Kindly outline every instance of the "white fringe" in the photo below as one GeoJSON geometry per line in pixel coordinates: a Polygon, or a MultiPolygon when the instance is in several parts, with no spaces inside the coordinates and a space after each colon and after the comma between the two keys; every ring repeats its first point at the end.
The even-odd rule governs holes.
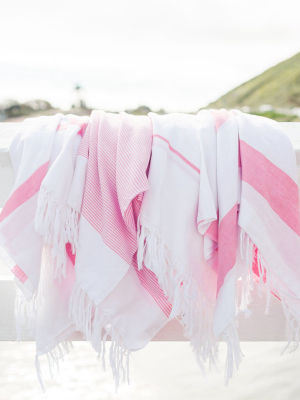
{"type": "Polygon", "coordinates": [[[37,310],[37,294],[35,293],[30,301],[27,301],[20,289],[16,288],[17,292],[16,292],[14,313],[15,317],[16,337],[18,342],[24,340],[26,335],[33,338],[35,337],[36,324],[37,310]]]}
{"type": "Polygon", "coordinates": [[[79,213],[69,205],[66,206],[66,213],[63,213],[57,201],[53,196],[54,195],[42,186],[41,186],[37,202],[37,210],[35,216],[35,230],[42,235],[45,243],[51,247],[52,270],[54,279],[59,279],[66,278],[66,265],[67,259],[65,244],[70,242],[72,248],[72,252],[75,253],[78,246],[78,239],[79,213]]]}
{"type": "Polygon", "coordinates": [[[22,291],[16,285],[16,291],[14,312],[17,342],[24,340],[25,336],[35,337],[37,311],[43,300],[43,297],[48,294],[49,290],[48,282],[52,279],[52,275],[50,267],[51,263],[49,254],[51,250],[48,245],[43,247],[43,248],[39,282],[39,286],[33,295],[30,301],[26,299],[22,291]]]}
{"type": "Polygon", "coordinates": [[[207,300],[197,282],[192,276],[186,276],[185,271],[186,267],[179,258],[174,256],[164,243],[164,239],[159,228],[155,226],[148,220],[143,219],[143,223],[138,222],[139,232],[138,254],[137,254],[139,270],[143,267],[144,260],[146,266],[156,274],[159,284],[172,305],[172,310],[170,318],[179,317],[183,325],[185,337],[189,339],[198,364],[205,379],[205,368],[204,364],[208,361],[209,367],[214,366],[217,370],[217,364],[218,342],[213,333],[212,323],[213,321],[213,305],[207,300]]]}
{"type": "Polygon", "coordinates": [[[235,320],[224,330],[221,336],[224,341],[226,342],[227,346],[227,353],[224,379],[225,377],[225,385],[228,386],[230,380],[238,369],[242,360],[243,354],[240,348],[240,344],[237,329],[237,320],[235,320]]]}
{"type": "Polygon", "coordinates": [[[110,364],[115,382],[116,392],[122,376],[123,383],[126,379],[129,385],[129,361],[130,351],[122,343],[122,334],[118,331],[117,327],[110,323],[108,324],[111,328],[109,332],[105,332],[105,328],[109,321],[108,319],[89,297],[87,293],[83,291],[78,282],[76,282],[72,294],[69,305],[69,312],[70,316],[74,321],[76,325],[76,329],[82,332],[87,340],[90,342],[97,353],[99,361],[101,358],[103,370],[106,370],[105,359],[107,338],[109,335],[111,339],[111,343],[109,355],[110,364]]]}
{"type": "Polygon", "coordinates": [[[72,249],[72,253],[75,254],[78,248],[79,226],[80,213],[68,204],[67,203],[66,222],[66,230],[67,240],[71,245],[72,249]]]}
{"type": "MultiPolygon", "coordinates": [[[[60,362],[64,360],[64,356],[70,352],[70,347],[73,348],[72,342],[67,340],[57,345],[56,347],[50,350],[50,349],[45,348],[46,352],[45,354],[47,357],[49,369],[50,374],[51,378],[54,378],[55,373],[59,374],[59,370],[60,362]]],[[[42,393],[45,393],[46,391],[43,378],[38,355],[36,355],[35,360],[36,371],[40,389],[42,393]]]]}
{"type": "Polygon", "coordinates": [[[254,244],[244,230],[241,229],[240,238],[240,250],[242,258],[246,260],[246,269],[243,278],[245,281],[243,288],[241,308],[245,307],[246,309],[251,300],[251,296],[249,296],[250,290],[253,290],[253,275],[252,266],[254,261],[257,261],[259,275],[258,290],[258,295],[262,298],[262,287],[265,286],[267,295],[265,314],[268,314],[270,305],[272,290],[279,296],[287,322],[287,340],[288,342],[282,353],[284,353],[290,346],[293,341],[291,352],[295,351],[299,345],[300,315],[295,313],[295,312],[289,303],[289,298],[293,298],[292,294],[287,292],[279,280],[267,264],[258,249],[255,255],[254,244]]]}
{"type": "Polygon", "coordinates": [[[39,359],[37,355],[35,357],[35,365],[36,369],[37,377],[39,383],[39,387],[40,387],[42,393],[45,393],[46,389],[45,388],[42,374],[39,359]]]}

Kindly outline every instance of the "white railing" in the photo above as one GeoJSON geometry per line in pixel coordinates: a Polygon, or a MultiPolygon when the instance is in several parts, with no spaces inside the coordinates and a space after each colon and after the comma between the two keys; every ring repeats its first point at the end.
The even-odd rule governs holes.
{"type": "MultiPolygon", "coordinates": [[[[264,314],[266,300],[266,296],[259,298],[255,287],[252,294],[253,300],[251,304],[252,316],[248,318],[241,317],[239,325],[239,333],[241,341],[281,341],[285,340],[285,321],[280,302],[277,298],[273,297],[271,302],[269,315],[264,314]]],[[[19,124],[15,123],[0,123],[0,208],[2,208],[11,190],[14,180],[8,149],[9,143],[18,128],[19,124]]],[[[15,293],[14,284],[11,277],[0,277],[0,340],[15,340],[14,313],[14,297],[15,293]]],[[[168,323],[153,340],[168,341],[177,341],[185,340],[183,336],[182,328],[179,322],[175,320],[168,323]]],[[[294,146],[297,159],[299,183],[300,181],[300,123],[281,123],[282,127],[290,138],[294,146]]],[[[73,339],[81,339],[78,336],[73,339]]]]}

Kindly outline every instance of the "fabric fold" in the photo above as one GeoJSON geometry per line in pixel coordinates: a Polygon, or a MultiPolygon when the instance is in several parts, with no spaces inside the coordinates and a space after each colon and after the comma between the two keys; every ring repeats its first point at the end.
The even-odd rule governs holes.
{"type": "Polygon", "coordinates": [[[140,226],[139,237],[138,264],[141,270],[146,267],[155,273],[161,286],[172,305],[172,311],[169,318],[179,318],[183,326],[185,335],[190,341],[197,361],[204,374],[206,360],[211,365],[216,365],[217,343],[214,336],[212,327],[216,290],[216,274],[205,262],[204,258],[203,237],[198,233],[196,221],[198,206],[201,160],[201,156],[198,137],[199,125],[199,117],[190,115],[172,114],[161,116],[150,113],[153,125],[153,141],[151,163],[148,177],[150,188],[144,195],[139,221],[140,226]]]}
{"type": "Polygon", "coordinates": [[[287,322],[288,332],[287,348],[296,349],[299,344],[300,314],[300,224],[298,176],[294,150],[288,138],[276,122],[235,110],[202,110],[196,115],[179,114],[138,116],[93,111],[90,118],[58,115],[25,120],[9,148],[15,179],[13,189],[0,215],[0,257],[12,272],[17,288],[15,308],[17,338],[31,337],[36,340],[36,366],[39,382],[44,389],[39,357],[44,355],[48,358],[51,375],[58,369],[60,360],[71,348],[71,337],[77,331],[92,345],[104,368],[108,357],[117,389],[121,381],[129,381],[129,354],[146,346],[167,322],[175,318],[181,322],[185,336],[189,341],[202,373],[206,377],[206,366],[218,368],[218,348],[220,340],[226,342],[225,384],[239,368],[242,357],[237,328],[239,316],[251,314],[251,291],[257,281],[259,294],[267,292],[266,314],[273,294],[280,299],[287,322]],[[240,297],[236,285],[242,279],[242,292],[240,297]]]}
{"type": "Polygon", "coordinates": [[[251,301],[251,291],[255,280],[259,282],[259,292],[261,296],[261,288],[264,283],[267,294],[266,313],[268,309],[272,293],[280,298],[287,321],[289,333],[289,343],[294,340],[297,348],[299,340],[300,305],[299,274],[300,249],[299,244],[299,193],[295,153],[290,141],[277,122],[261,117],[245,114],[236,110],[229,111],[225,110],[203,110],[198,115],[201,121],[199,138],[202,152],[201,156],[205,163],[202,170],[199,198],[198,228],[204,239],[206,261],[218,275],[217,298],[214,314],[214,332],[216,336],[225,337],[234,345],[235,363],[228,364],[226,382],[240,363],[240,347],[236,329],[238,316],[242,314],[249,315],[248,305],[251,301]],[[236,299],[237,295],[236,282],[240,277],[243,281],[243,290],[238,304],[236,299]],[[218,217],[212,220],[209,202],[213,199],[218,217]]]}
{"type": "MultiPolygon", "coordinates": [[[[76,281],[70,302],[70,315],[76,325],[76,329],[81,330],[100,356],[107,333],[112,340],[112,346],[118,354],[129,353],[145,346],[165,324],[168,320],[160,304],[169,304],[159,287],[156,278],[145,271],[141,274],[136,267],[137,235],[137,220],[144,191],[149,187],[146,173],[151,153],[152,131],[151,122],[148,117],[134,117],[123,113],[119,115],[94,110],[91,116],[87,131],[80,146],[76,164],[85,167],[86,172],[78,175],[86,176],[81,208],[81,215],[79,225],[78,245],[75,262],[76,281]],[[106,334],[101,337],[103,330],[106,334]]],[[[121,364],[117,362],[116,378],[118,383],[121,364]]],[[[113,361],[115,356],[110,356],[113,361]]]]}

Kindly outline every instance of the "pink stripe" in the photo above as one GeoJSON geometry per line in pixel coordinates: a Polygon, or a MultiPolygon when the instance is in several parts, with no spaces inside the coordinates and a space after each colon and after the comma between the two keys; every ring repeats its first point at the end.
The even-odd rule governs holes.
{"type": "Polygon", "coordinates": [[[80,129],[77,133],[83,137],[87,127],[88,124],[85,120],[84,122],[82,121],[86,118],[85,117],[81,117],[73,115],[71,115],[70,118],[69,123],[73,125],[77,125],[80,129]]]}
{"type": "Polygon", "coordinates": [[[226,109],[216,110],[212,110],[214,109],[210,110],[210,111],[213,116],[215,123],[215,128],[217,132],[218,130],[221,126],[223,124],[228,120],[233,117],[235,117],[235,115],[233,112],[225,110],[226,109]]]}
{"type": "Polygon", "coordinates": [[[72,250],[71,245],[72,244],[68,243],[66,245],[66,252],[69,258],[73,265],[74,267],[75,263],[76,255],[72,253],[72,250]]]}
{"type": "Polygon", "coordinates": [[[87,122],[83,122],[82,119],[82,117],[77,117],[73,115],[72,115],[69,120],[69,122],[65,123],[59,124],[57,130],[63,130],[68,128],[70,124],[78,126],[80,128],[78,132],[76,133],[83,137],[87,127],[87,122]]]}
{"type": "MultiPolygon", "coordinates": [[[[258,265],[258,260],[257,256],[258,252],[258,248],[254,245],[254,253],[252,265],[252,269],[255,275],[254,280],[255,278],[256,282],[259,282],[260,278],[260,275],[258,265]]],[[[263,277],[263,282],[266,283],[266,271],[264,268],[263,277]]],[[[271,291],[272,294],[281,301],[280,297],[278,295],[271,291]]]]}
{"type": "Polygon", "coordinates": [[[171,313],[172,309],[172,305],[168,301],[165,296],[158,282],[157,276],[143,264],[143,269],[139,270],[137,264],[136,257],[134,257],[133,265],[139,278],[141,283],[152,296],[155,301],[167,317],[169,317],[171,313]]]}
{"type": "Polygon", "coordinates": [[[216,242],[218,242],[218,220],[216,220],[212,222],[207,230],[204,235],[211,239],[212,240],[216,242]]]}
{"type": "Polygon", "coordinates": [[[180,153],[171,146],[169,141],[165,138],[159,135],[155,134],[152,136],[160,139],[167,143],[170,150],[171,151],[175,154],[184,162],[188,165],[198,173],[200,174],[200,169],[198,168],[188,160],[180,153]]]}
{"type": "Polygon", "coordinates": [[[220,222],[219,231],[218,259],[219,264],[218,269],[217,295],[224,282],[225,277],[230,270],[234,267],[236,260],[237,238],[237,203],[232,208],[224,217],[220,222]]]}
{"type": "Polygon", "coordinates": [[[297,184],[283,171],[271,162],[263,155],[245,142],[240,139],[240,144],[242,167],[242,180],[250,185],[265,198],[273,210],[296,234],[300,236],[299,203],[299,194],[297,184]]]}
{"type": "Polygon", "coordinates": [[[0,222],[10,215],[15,209],[19,207],[33,196],[39,191],[41,184],[47,172],[49,162],[47,162],[40,167],[21,185],[15,190],[7,201],[0,215],[0,222]]]}
{"type": "Polygon", "coordinates": [[[24,283],[28,278],[26,274],[23,271],[18,265],[15,265],[11,270],[12,273],[18,278],[20,282],[24,283]]]}
{"type": "Polygon", "coordinates": [[[59,124],[57,128],[57,132],[59,130],[67,129],[68,125],[67,123],[61,123],[63,124],[59,124]]]}
{"type": "Polygon", "coordinates": [[[152,134],[151,121],[147,118],[138,126],[132,126],[123,120],[123,124],[119,115],[94,112],[89,125],[81,143],[78,154],[88,159],[86,183],[82,208],[82,214],[93,227],[100,233],[104,243],[120,256],[130,265],[134,266],[140,281],[166,315],[170,315],[170,305],[163,293],[154,274],[145,268],[138,272],[136,259],[137,245],[137,219],[140,212],[142,194],[148,187],[146,171],[151,151],[152,134]],[[119,139],[121,133],[123,138],[119,139]]]}

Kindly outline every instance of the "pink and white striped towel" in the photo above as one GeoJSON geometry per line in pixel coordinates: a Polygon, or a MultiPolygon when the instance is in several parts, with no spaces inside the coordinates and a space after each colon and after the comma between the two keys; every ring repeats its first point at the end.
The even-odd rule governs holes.
{"type": "Polygon", "coordinates": [[[249,313],[250,293],[254,278],[267,288],[267,309],[272,293],[280,298],[289,327],[289,342],[299,343],[300,311],[300,242],[299,197],[294,150],[287,137],[276,122],[234,111],[212,111],[191,115],[173,114],[161,116],[154,114],[140,117],[94,111],[90,118],[59,115],[26,120],[9,148],[16,179],[12,192],[0,216],[0,256],[9,267],[20,290],[16,303],[17,327],[28,329],[37,342],[36,362],[39,378],[42,383],[38,357],[46,353],[51,363],[56,364],[68,347],[69,336],[76,330],[81,331],[105,363],[105,345],[107,337],[111,337],[110,362],[117,387],[121,376],[128,379],[128,359],[130,352],[143,348],[171,318],[179,318],[202,371],[206,361],[216,366],[219,340],[227,341],[226,383],[240,363],[241,355],[236,326],[237,316],[249,313]],[[236,282],[241,276],[244,282],[241,303],[236,305],[236,282]]]}
{"type": "Polygon", "coordinates": [[[199,234],[196,224],[198,205],[200,178],[201,154],[199,143],[199,117],[193,115],[173,114],[160,116],[152,113],[150,115],[153,125],[153,141],[151,163],[148,177],[150,188],[144,196],[139,219],[139,238],[138,261],[141,272],[145,267],[155,273],[161,286],[172,305],[172,311],[169,318],[179,318],[183,325],[185,335],[190,341],[198,363],[203,372],[206,360],[212,363],[216,363],[217,344],[213,332],[213,316],[216,294],[216,274],[206,263],[204,257],[204,243],[203,236],[199,234]]]}
{"type": "Polygon", "coordinates": [[[150,119],[146,116],[137,117],[122,113],[118,115],[93,110],[86,133],[79,148],[74,179],[70,194],[75,199],[82,199],[82,204],[74,205],[75,209],[81,210],[75,265],[76,281],[70,303],[70,317],[75,321],[77,329],[84,333],[100,357],[108,334],[112,340],[110,361],[117,386],[120,378],[120,369],[124,372],[123,363],[123,355],[144,347],[168,321],[167,317],[170,311],[170,305],[159,286],[155,275],[149,270],[138,271],[136,262],[137,242],[137,221],[144,192],[149,188],[146,172],[148,167],[151,152],[152,128],[150,119]],[[82,191],[78,193],[80,186],[82,191]]]}
{"type": "MultiPolygon", "coordinates": [[[[38,356],[48,353],[53,356],[54,361],[60,350],[57,346],[66,340],[75,328],[68,317],[68,298],[73,287],[71,261],[66,252],[66,245],[70,228],[69,218],[72,210],[67,201],[69,189],[71,185],[78,148],[88,121],[88,117],[65,116],[58,114],[52,117],[42,117],[25,120],[10,146],[9,151],[15,176],[15,182],[11,193],[0,215],[0,256],[13,273],[16,285],[20,290],[16,299],[17,339],[22,339],[23,329],[36,339],[37,368],[39,373],[38,356]],[[68,268],[71,276],[60,284],[58,278],[65,275],[68,268]]],[[[63,347],[67,350],[67,342],[63,347]]]]}
{"type": "Polygon", "coordinates": [[[248,309],[253,279],[266,283],[269,301],[271,291],[281,299],[290,330],[290,340],[294,339],[297,346],[299,339],[300,305],[300,282],[299,201],[296,164],[294,150],[288,138],[276,122],[236,111],[202,111],[196,116],[173,114],[162,116],[150,114],[153,124],[153,144],[149,178],[150,189],[145,194],[139,219],[140,228],[138,257],[140,269],[145,266],[156,274],[160,284],[173,307],[170,318],[179,317],[203,371],[206,359],[215,364],[219,340],[227,341],[227,356],[225,372],[226,385],[238,367],[242,357],[236,326],[237,316],[251,313],[248,309]],[[241,303],[236,305],[236,283],[241,276],[244,282],[241,303]]]}
{"type": "Polygon", "coordinates": [[[226,381],[232,376],[234,369],[238,367],[241,357],[236,327],[236,317],[241,313],[248,312],[247,307],[251,299],[250,293],[256,273],[261,284],[266,283],[268,296],[267,311],[271,292],[280,297],[287,320],[290,334],[289,341],[294,339],[298,346],[300,321],[300,252],[299,195],[296,163],[294,150],[290,141],[277,122],[265,118],[244,114],[238,111],[213,110],[200,112],[201,127],[199,136],[201,151],[201,168],[198,215],[197,222],[199,231],[204,237],[204,252],[207,262],[217,274],[217,301],[215,310],[213,327],[215,336],[226,338],[231,344],[233,359],[228,353],[226,381]],[[236,305],[236,282],[241,276],[244,281],[241,303],[236,305]]]}
{"type": "Polygon", "coordinates": [[[151,152],[152,128],[150,117],[133,117],[124,113],[117,115],[94,111],[87,128],[88,118],[58,115],[54,117],[26,120],[10,146],[10,153],[16,176],[16,181],[12,193],[1,214],[1,254],[16,277],[17,282],[25,296],[18,295],[16,304],[17,320],[21,328],[30,328],[37,345],[36,362],[40,382],[43,386],[38,357],[46,353],[51,365],[58,365],[59,358],[68,350],[68,338],[75,330],[79,330],[92,345],[105,364],[105,344],[108,334],[111,339],[110,362],[117,387],[122,372],[123,378],[128,377],[128,362],[124,363],[130,352],[144,347],[166,323],[172,307],[159,287],[156,275],[146,269],[138,271],[136,258],[137,244],[137,221],[144,192],[148,189],[147,171],[151,152]]]}

